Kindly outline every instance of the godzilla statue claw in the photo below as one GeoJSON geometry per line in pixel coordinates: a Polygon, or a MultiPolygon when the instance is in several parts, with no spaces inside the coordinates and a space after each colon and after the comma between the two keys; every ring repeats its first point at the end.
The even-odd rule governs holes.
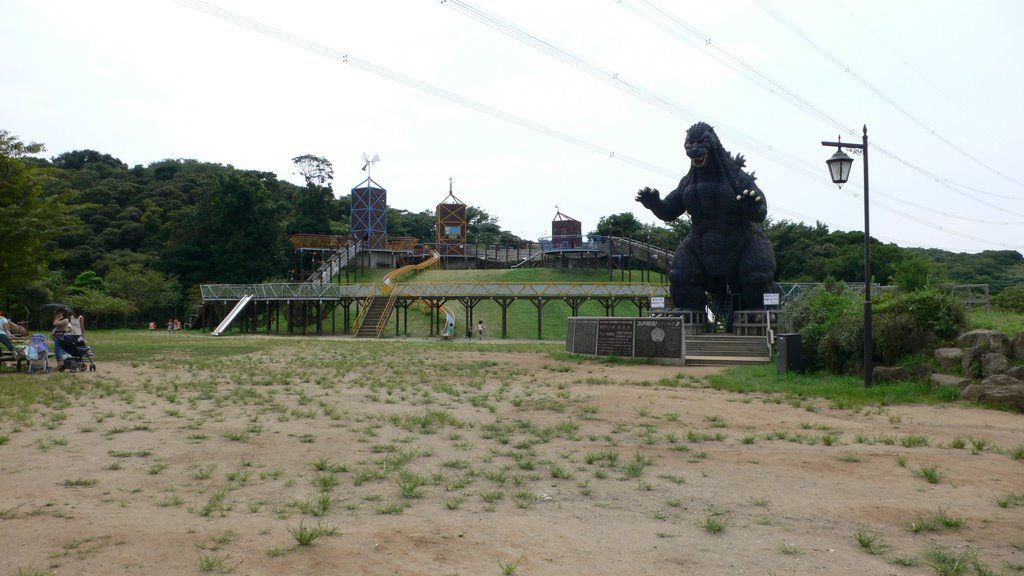
{"type": "Polygon", "coordinates": [[[764,193],[757,187],[754,176],[744,171],[745,159],[740,155],[732,156],[724,149],[711,125],[700,122],[687,129],[685,147],[691,166],[676,188],[663,199],[657,190],[646,187],[638,191],[635,199],[663,221],[672,221],[686,213],[690,215],[692,230],[677,248],[669,273],[671,296],[676,307],[703,313],[711,298],[712,307],[720,310],[732,308],[731,304],[738,299],[739,309],[763,309],[763,294],[780,291],[774,279],[776,264],[773,248],[760,226],[768,214],[764,193]]]}

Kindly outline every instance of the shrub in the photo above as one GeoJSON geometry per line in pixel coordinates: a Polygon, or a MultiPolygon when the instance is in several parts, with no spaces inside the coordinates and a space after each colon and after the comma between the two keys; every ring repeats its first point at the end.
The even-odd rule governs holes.
{"type": "Polygon", "coordinates": [[[782,321],[782,332],[800,333],[802,338],[804,367],[810,371],[826,369],[843,372],[855,368],[859,363],[863,342],[863,305],[860,296],[848,290],[840,283],[830,282],[787,300],[782,321]]]}
{"type": "MultiPolygon", "coordinates": [[[[833,373],[855,373],[862,369],[864,328],[862,296],[830,282],[789,300],[786,305],[781,328],[783,332],[799,332],[802,337],[804,366],[809,370],[827,370],[833,373]]],[[[952,294],[938,289],[925,289],[912,292],[892,291],[879,294],[873,308],[874,355],[891,364],[906,356],[930,353],[936,342],[953,340],[968,324],[963,306],[952,294]]]]}
{"type": "Polygon", "coordinates": [[[912,292],[903,292],[887,293],[882,296],[875,308],[876,317],[895,314],[903,314],[908,316],[916,326],[931,332],[940,341],[952,341],[967,327],[967,317],[963,305],[949,292],[932,288],[912,292]]]}
{"type": "Polygon", "coordinates": [[[877,355],[885,362],[891,364],[902,358],[915,355],[928,354],[933,350],[936,339],[934,333],[918,323],[908,314],[896,311],[878,315],[874,319],[873,326],[874,348],[877,355]]]}
{"type": "Polygon", "coordinates": [[[992,304],[998,308],[1008,311],[1018,313],[1024,313],[1024,285],[1014,285],[1006,288],[999,293],[992,297],[992,304]]]}

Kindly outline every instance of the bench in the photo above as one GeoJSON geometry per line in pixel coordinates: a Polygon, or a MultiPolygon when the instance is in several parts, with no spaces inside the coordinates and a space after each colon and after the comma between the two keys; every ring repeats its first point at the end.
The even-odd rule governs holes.
{"type": "MultiPolygon", "coordinates": [[[[16,371],[22,371],[23,365],[27,370],[28,362],[27,357],[21,357],[15,358],[11,352],[0,344],[0,371],[6,365],[12,365],[16,371]]],[[[16,348],[27,346],[28,340],[25,336],[12,336],[11,337],[12,342],[16,348]]]]}

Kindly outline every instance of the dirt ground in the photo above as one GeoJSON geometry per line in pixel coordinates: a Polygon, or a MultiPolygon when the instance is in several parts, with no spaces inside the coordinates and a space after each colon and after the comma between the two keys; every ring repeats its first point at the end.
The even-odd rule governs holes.
{"type": "MultiPolygon", "coordinates": [[[[343,371],[324,362],[331,353],[313,347],[292,359],[256,354],[241,363],[249,381],[230,380],[198,363],[188,370],[101,362],[98,373],[34,375],[65,391],[0,425],[0,574],[155,574],[604,575],[750,574],[909,575],[937,573],[928,564],[929,550],[976,558],[998,574],[1024,574],[1024,458],[1024,416],[957,405],[873,407],[855,411],[767,395],[720,392],[703,386],[703,378],[716,369],[562,361],[545,354],[453,349],[425,370],[396,373],[386,349],[364,371],[343,371]],[[298,545],[300,530],[319,527],[323,535],[308,545],[298,545]],[[938,517],[953,527],[923,528],[938,517]]],[[[27,375],[0,374],[1,386],[27,375]]]]}

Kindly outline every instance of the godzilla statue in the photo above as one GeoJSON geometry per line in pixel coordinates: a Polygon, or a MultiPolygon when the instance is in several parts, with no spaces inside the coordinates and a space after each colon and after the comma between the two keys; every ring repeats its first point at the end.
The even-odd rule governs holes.
{"type": "Polygon", "coordinates": [[[780,292],[774,278],[776,260],[770,242],[758,224],[766,219],[767,209],[764,193],[756,186],[754,176],[744,171],[745,159],[739,154],[733,157],[723,147],[712,126],[700,121],[686,131],[685,150],[691,164],[688,173],[681,179],[677,188],[662,199],[658,190],[644,187],[637,193],[636,200],[662,220],[669,222],[688,212],[692,225],[691,233],[681,241],[674,256],[669,274],[671,297],[676,308],[698,311],[702,316],[708,305],[720,317],[731,318],[729,312],[737,303],[740,310],[762,309],[764,293],[780,292]]]}

